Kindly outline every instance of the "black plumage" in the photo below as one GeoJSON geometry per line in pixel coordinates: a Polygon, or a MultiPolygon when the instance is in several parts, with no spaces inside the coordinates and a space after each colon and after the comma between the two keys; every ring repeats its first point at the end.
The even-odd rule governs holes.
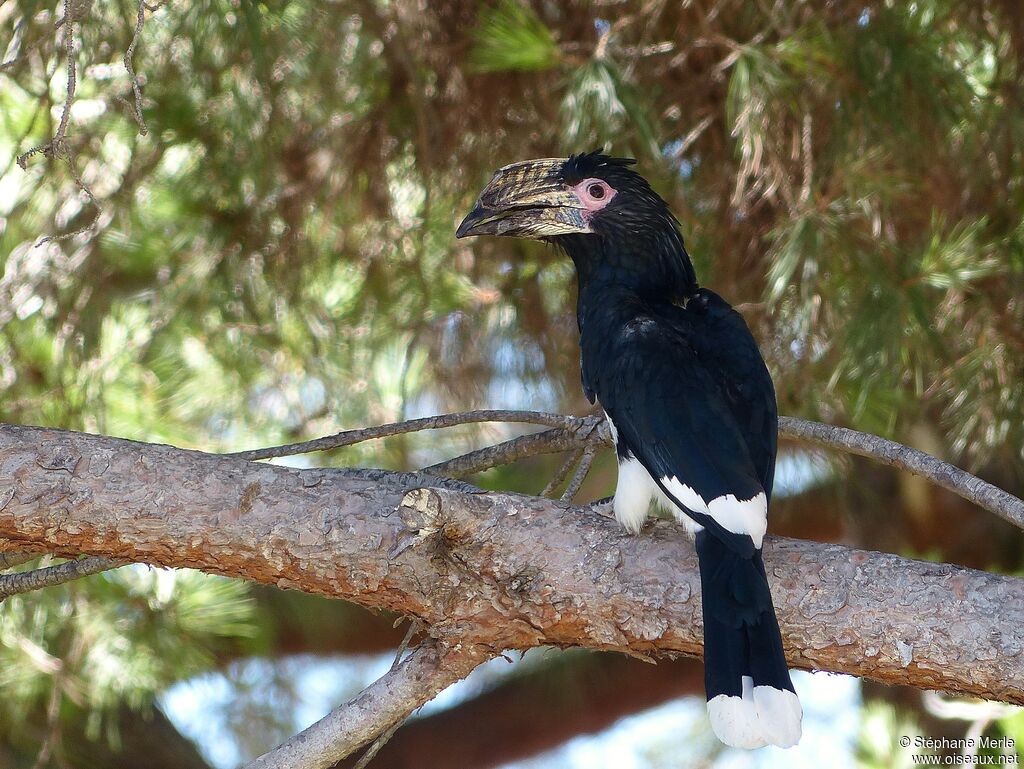
{"type": "Polygon", "coordinates": [[[706,688],[713,728],[725,742],[744,747],[794,744],[800,736],[800,710],[787,669],[761,551],[774,474],[778,420],[774,387],[760,352],[742,317],[714,292],[699,286],[675,219],[667,205],[629,165],[633,162],[593,153],[562,159],[527,161],[500,169],[460,228],[458,234],[505,234],[549,240],[562,248],[574,262],[578,278],[577,314],[580,332],[582,381],[588,399],[604,408],[613,428],[620,470],[614,505],[617,518],[631,531],[638,531],[652,501],[668,507],[694,534],[700,565],[705,633],[706,688]]]}

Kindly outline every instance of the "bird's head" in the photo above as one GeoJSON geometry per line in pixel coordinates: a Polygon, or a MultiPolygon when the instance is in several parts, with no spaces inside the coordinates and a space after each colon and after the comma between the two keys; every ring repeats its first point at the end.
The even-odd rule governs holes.
{"type": "Polygon", "coordinates": [[[508,165],[498,170],[481,193],[474,208],[465,218],[457,230],[457,238],[478,235],[502,235],[536,239],[551,239],[559,236],[580,234],[613,235],[617,230],[634,231],[643,227],[674,226],[674,221],[665,203],[650,187],[645,179],[629,168],[636,160],[612,157],[595,152],[561,158],[548,158],[524,161],[508,165]]]}
{"type": "Polygon", "coordinates": [[[636,282],[638,290],[666,292],[674,298],[686,297],[696,290],[696,280],[675,219],[666,203],[632,167],[636,161],[593,152],[562,158],[548,158],[518,162],[499,169],[481,193],[476,204],[457,229],[456,236],[499,235],[550,241],[562,247],[573,259],[584,282],[601,275],[615,275],[617,280],[636,282]]]}

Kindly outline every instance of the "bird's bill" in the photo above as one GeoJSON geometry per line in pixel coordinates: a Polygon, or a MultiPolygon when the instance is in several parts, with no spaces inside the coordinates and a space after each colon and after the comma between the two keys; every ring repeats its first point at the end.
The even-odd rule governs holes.
{"type": "Polygon", "coordinates": [[[583,215],[583,207],[576,195],[568,188],[562,176],[565,158],[547,158],[516,163],[499,169],[481,193],[476,204],[459,226],[456,233],[457,238],[480,235],[504,235],[538,239],[558,235],[591,232],[589,226],[583,215]]]}

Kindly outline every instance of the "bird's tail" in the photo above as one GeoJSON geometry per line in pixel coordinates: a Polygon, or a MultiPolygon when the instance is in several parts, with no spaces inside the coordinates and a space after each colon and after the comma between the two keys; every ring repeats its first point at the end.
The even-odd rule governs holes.
{"type": "Polygon", "coordinates": [[[727,745],[744,748],[755,748],[767,745],[790,747],[800,740],[802,711],[785,662],[781,638],[760,550],[756,549],[751,558],[738,554],[706,529],[697,534],[695,542],[700,564],[704,626],[705,678],[709,717],[716,736],[727,745]]]}

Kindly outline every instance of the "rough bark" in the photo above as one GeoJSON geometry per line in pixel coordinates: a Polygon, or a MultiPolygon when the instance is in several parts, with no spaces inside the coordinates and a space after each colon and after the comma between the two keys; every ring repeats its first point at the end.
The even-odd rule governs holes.
{"type": "MultiPolygon", "coordinates": [[[[678,525],[660,521],[636,537],[625,536],[614,522],[591,511],[535,497],[468,492],[469,486],[417,475],[368,470],[294,470],[166,447],[44,429],[7,426],[0,428],[0,535],[22,550],[42,546],[64,556],[84,553],[167,566],[184,566],[347,599],[368,606],[414,615],[439,639],[485,646],[493,651],[542,645],[583,646],[638,655],[701,654],[701,631],[696,557],[678,525]]],[[[1024,704],[1024,580],[831,545],[775,539],[766,545],[766,558],[790,663],[844,673],[1024,704]]]]}

